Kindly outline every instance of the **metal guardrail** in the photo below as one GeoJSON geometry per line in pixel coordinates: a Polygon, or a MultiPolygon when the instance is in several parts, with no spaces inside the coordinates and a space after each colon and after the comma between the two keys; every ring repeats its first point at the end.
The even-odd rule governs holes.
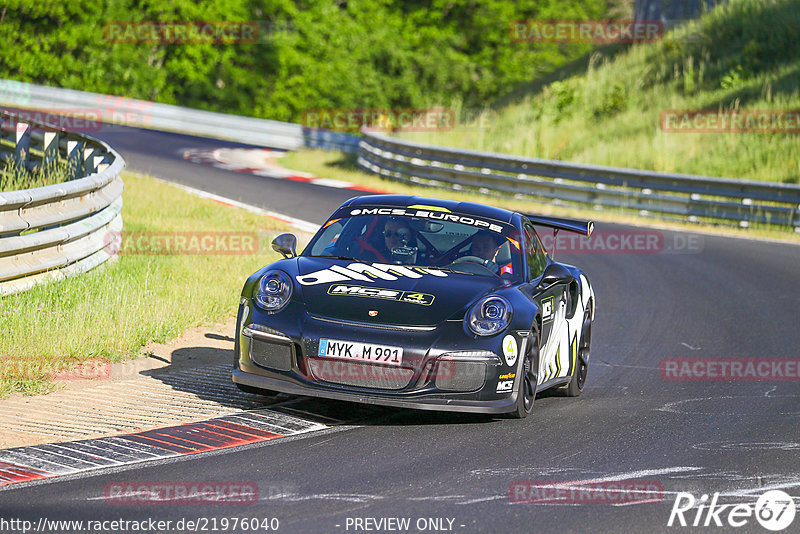
{"type": "Polygon", "coordinates": [[[743,227],[753,223],[793,227],[800,232],[800,185],[749,181],[570,163],[556,160],[515,157],[502,154],[455,149],[408,142],[375,133],[365,133],[363,138],[339,132],[312,129],[296,124],[211,112],[106,95],[43,86],[0,79],[0,103],[17,107],[48,110],[52,113],[74,109],[93,112],[104,122],[186,133],[290,150],[305,147],[332,149],[358,153],[360,167],[386,178],[423,185],[473,190],[483,194],[513,195],[518,198],[533,197],[550,201],[554,204],[571,203],[591,206],[597,209],[609,208],[634,210],[645,216],[670,216],[690,221],[709,220],[735,221],[743,227]]]}
{"type": "Polygon", "coordinates": [[[296,124],[193,109],[170,105],[95,93],[44,86],[4,79],[0,79],[0,105],[44,111],[54,114],[68,113],[72,110],[98,117],[100,122],[183,133],[287,150],[294,150],[305,147],[338,150],[355,154],[360,137],[339,132],[309,128],[296,124]]]}
{"type": "Polygon", "coordinates": [[[464,150],[414,143],[374,133],[365,133],[358,150],[358,163],[363,169],[389,179],[436,187],[470,190],[484,194],[512,195],[519,199],[530,197],[547,200],[554,204],[573,203],[592,206],[596,209],[611,208],[635,210],[644,216],[676,216],[691,222],[710,220],[734,221],[744,228],[752,223],[792,227],[800,232],[800,185],[750,181],[591,165],[585,165],[553,160],[517,157],[495,153],[464,150]]]}
{"type": "Polygon", "coordinates": [[[49,164],[60,158],[66,159],[71,179],[67,182],[36,188],[0,193],[0,296],[27,290],[38,283],[70,276],[94,268],[113,257],[107,252],[108,236],[122,230],[122,192],[124,187],[120,174],[125,164],[121,156],[106,144],[90,137],[69,132],[30,121],[23,121],[13,114],[0,111],[0,131],[3,135],[0,144],[0,158],[6,161],[13,160],[19,165],[30,169],[49,164]]]}

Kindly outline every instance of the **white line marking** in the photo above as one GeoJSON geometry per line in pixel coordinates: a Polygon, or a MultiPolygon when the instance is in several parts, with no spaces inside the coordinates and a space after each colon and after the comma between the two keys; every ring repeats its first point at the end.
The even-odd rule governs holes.
{"type": "MultiPolygon", "coordinates": [[[[723,415],[740,415],[740,412],[724,412],[715,408],[713,411],[701,412],[697,410],[690,412],[680,411],[678,407],[687,403],[713,401],[718,404],[721,399],[756,399],[765,398],[762,396],[748,395],[732,396],[727,396],[705,397],[684,399],[667,403],[661,407],[654,410],[661,411],[670,413],[700,415],[712,415],[716,416],[723,415]]],[[[769,412],[773,415],[792,415],[790,416],[800,415],[800,411],[791,411],[789,412],[769,412]]],[[[778,395],[768,397],[769,399],[788,398],[796,398],[800,395],[778,395]]]]}
{"type": "Polygon", "coordinates": [[[502,494],[504,495],[499,495],[487,497],[471,499],[466,501],[461,501],[454,504],[464,505],[475,504],[475,503],[484,502],[494,501],[502,499],[508,499],[508,494],[502,494]]]}
{"type": "Polygon", "coordinates": [[[574,484],[583,484],[608,482],[642,478],[648,476],[661,475],[675,473],[700,471],[704,468],[689,466],[675,467],[634,471],[593,479],[577,481],[571,482],[574,484]]]}
{"type": "Polygon", "coordinates": [[[408,500],[413,501],[449,501],[459,499],[463,499],[467,497],[466,495],[433,495],[435,496],[415,497],[409,497],[408,500]]]}
{"type": "MultiPolygon", "coordinates": [[[[381,500],[385,497],[379,495],[365,494],[346,494],[330,493],[328,494],[300,495],[296,494],[291,494],[283,495],[281,498],[288,501],[324,500],[345,501],[363,503],[374,501],[381,500]]],[[[273,497],[269,497],[261,500],[273,500],[273,497]]]]}
{"type": "Polygon", "coordinates": [[[211,199],[220,202],[249,211],[250,212],[280,220],[289,224],[299,230],[306,232],[315,233],[320,228],[317,224],[283,214],[258,207],[188,186],[153,177],[155,181],[176,187],[198,197],[211,199]]]}
{"type": "Polygon", "coordinates": [[[608,362],[599,358],[594,357],[593,361],[599,362],[601,364],[609,367],[626,368],[634,369],[657,370],[660,368],[656,366],[628,365],[620,364],[608,362]]]}
{"type": "Polygon", "coordinates": [[[338,188],[348,188],[354,186],[355,184],[349,182],[332,179],[321,178],[311,179],[311,184],[318,185],[327,187],[338,188]]]}
{"type": "Polygon", "coordinates": [[[622,503],[613,503],[612,506],[618,506],[616,507],[624,506],[644,504],[658,503],[662,502],[662,499],[652,499],[650,500],[637,501],[633,501],[622,503]]]}
{"type": "Polygon", "coordinates": [[[796,488],[800,487],[800,479],[795,479],[795,480],[782,483],[777,483],[765,486],[754,488],[743,489],[726,492],[721,492],[719,496],[726,497],[746,497],[751,496],[754,494],[761,494],[774,489],[783,489],[796,488]]]}

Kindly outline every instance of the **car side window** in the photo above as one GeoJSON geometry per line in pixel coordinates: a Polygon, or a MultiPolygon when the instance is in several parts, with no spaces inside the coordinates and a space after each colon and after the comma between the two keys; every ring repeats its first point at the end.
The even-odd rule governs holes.
{"type": "Polygon", "coordinates": [[[333,250],[340,235],[343,228],[343,225],[341,221],[337,221],[326,227],[323,233],[314,245],[311,254],[317,256],[333,254],[333,250]]]}
{"type": "Polygon", "coordinates": [[[542,245],[533,227],[528,224],[524,224],[524,243],[528,273],[528,280],[532,280],[538,278],[543,272],[547,263],[547,258],[542,245]]]}

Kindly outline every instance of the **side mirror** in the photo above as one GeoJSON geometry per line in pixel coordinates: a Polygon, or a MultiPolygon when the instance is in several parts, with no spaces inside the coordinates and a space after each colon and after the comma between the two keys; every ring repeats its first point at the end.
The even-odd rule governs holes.
{"type": "Polygon", "coordinates": [[[558,283],[569,284],[574,281],[574,277],[572,275],[563,265],[556,263],[551,263],[545,270],[539,283],[539,287],[547,287],[558,283]]]}
{"type": "Polygon", "coordinates": [[[272,249],[284,256],[284,258],[291,258],[297,256],[296,252],[297,238],[292,234],[287,233],[276,236],[272,242],[272,249]]]}

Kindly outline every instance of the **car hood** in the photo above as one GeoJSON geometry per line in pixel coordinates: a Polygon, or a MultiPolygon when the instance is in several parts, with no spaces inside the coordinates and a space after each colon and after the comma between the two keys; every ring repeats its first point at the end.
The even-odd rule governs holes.
{"type": "Polygon", "coordinates": [[[396,325],[435,326],[448,319],[461,318],[466,307],[480,296],[502,285],[500,278],[459,273],[433,269],[411,268],[403,266],[375,263],[364,263],[355,261],[300,257],[297,261],[298,274],[294,278],[309,313],[316,316],[367,323],[396,325]]]}

